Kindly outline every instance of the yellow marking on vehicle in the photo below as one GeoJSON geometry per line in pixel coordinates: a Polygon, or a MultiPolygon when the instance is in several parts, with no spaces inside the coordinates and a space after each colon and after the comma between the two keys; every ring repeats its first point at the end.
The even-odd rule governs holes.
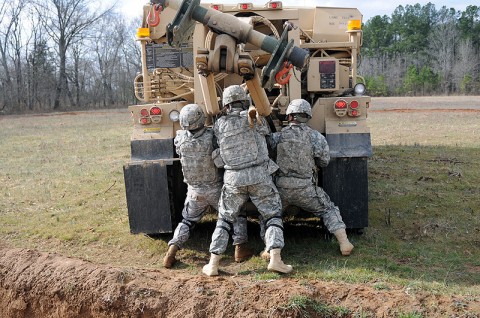
{"type": "Polygon", "coordinates": [[[159,127],[152,127],[150,128],[144,128],[144,133],[151,133],[158,132],[162,129],[159,127]]]}

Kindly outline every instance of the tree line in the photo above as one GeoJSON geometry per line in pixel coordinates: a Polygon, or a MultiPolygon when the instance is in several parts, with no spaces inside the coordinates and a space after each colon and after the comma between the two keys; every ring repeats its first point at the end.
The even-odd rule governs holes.
{"type": "Polygon", "coordinates": [[[87,109],[121,107],[135,102],[133,91],[133,80],[136,74],[141,68],[140,49],[135,40],[135,33],[139,23],[126,20],[124,16],[116,12],[114,2],[97,0],[0,0],[0,113],[14,113],[77,109],[87,109]]]}
{"type": "Polygon", "coordinates": [[[363,42],[360,72],[365,78],[369,94],[373,96],[412,96],[462,94],[480,95],[480,7],[473,5],[467,6],[465,11],[458,11],[452,8],[443,7],[436,9],[434,4],[429,3],[423,6],[419,4],[402,6],[398,6],[390,16],[376,16],[368,20],[363,27],[363,42]]]}
{"type": "MultiPolygon", "coordinates": [[[[133,79],[141,69],[140,49],[135,40],[135,33],[140,21],[129,21],[115,10],[115,2],[96,0],[0,0],[0,113],[15,113],[60,110],[123,107],[136,102],[133,92],[133,79]]],[[[368,20],[363,26],[363,44],[360,71],[364,76],[371,96],[450,94],[480,94],[480,7],[472,5],[461,11],[443,7],[437,10],[434,4],[414,5],[398,6],[390,16],[376,16],[368,20]]]]}

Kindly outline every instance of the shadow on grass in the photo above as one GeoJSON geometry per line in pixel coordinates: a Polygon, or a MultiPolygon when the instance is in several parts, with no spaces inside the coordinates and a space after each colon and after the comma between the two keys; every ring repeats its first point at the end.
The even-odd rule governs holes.
{"type": "MultiPolygon", "coordinates": [[[[375,147],[375,155],[369,161],[369,226],[363,235],[348,234],[355,248],[350,257],[344,257],[340,254],[338,244],[325,230],[321,222],[313,218],[304,220],[288,219],[284,225],[285,246],[281,255],[295,267],[295,276],[322,279],[339,279],[351,282],[390,281],[409,283],[433,282],[446,287],[451,285],[470,286],[480,285],[480,239],[480,220],[479,216],[480,194],[479,149],[464,148],[411,146],[375,147]]],[[[215,214],[198,224],[185,248],[193,259],[208,260],[208,251],[215,225],[215,214]]],[[[253,218],[248,222],[249,244],[258,254],[263,250],[264,244],[259,235],[260,231],[257,221],[253,218]]],[[[225,254],[229,259],[233,253],[231,241],[225,254]]],[[[168,242],[172,235],[167,235],[159,238],[168,242]]]]}

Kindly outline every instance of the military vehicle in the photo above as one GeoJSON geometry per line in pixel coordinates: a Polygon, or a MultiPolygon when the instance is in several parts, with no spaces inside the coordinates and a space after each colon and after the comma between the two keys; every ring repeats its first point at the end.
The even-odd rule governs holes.
{"type": "Polygon", "coordinates": [[[364,81],[357,73],[362,42],[361,13],[355,8],[309,7],[286,7],[279,1],[271,1],[261,5],[245,2],[236,4],[202,3],[198,0],[151,0],[144,8],[142,24],[136,33],[141,49],[142,69],[134,81],[135,94],[141,104],[129,107],[133,121],[133,132],[131,138],[131,160],[124,167],[127,203],[131,233],[155,234],[172,232],[181,216],[186,189],[182,176],[181,167],[173,146],[173,139],[180,126],[178,120],[180,108],[189,103],[196,103],[202,106],[208,116],[207,124],[211,125],[222,112],[221,99],[223,89],[233,84],[243,85],[250,95],[258,114],[265,117],[273,131],[280,130],[285,123],[285,112],[290,100],[304,98],[312,104],[312,118],[308,124],[325,136],[329,144],[332,158],[328,167],[319,171],[317,182],[340,208],[344,221],[349,229],[360,230],[368,226],[368,159],[372,153],[367,117],[370,99],[365,93],[364,81]]]}

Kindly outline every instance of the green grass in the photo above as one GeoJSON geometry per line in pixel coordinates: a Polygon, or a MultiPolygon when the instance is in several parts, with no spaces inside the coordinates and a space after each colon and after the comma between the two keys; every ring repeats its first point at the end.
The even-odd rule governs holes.
{"type": "MultiPolygon", "coordinates": [[[[457,112],[451,119],[460,127],[462,122],[468,122],[467,128],[459,128],[460,137],[450,137],[452,141],[432,142],[415,142],[414,136],[395,141],[395,134],[404,126],[383,130],[383,124],[391,114],[370,115],[374,155],[369,161],[369,226],[363,235],[350,237],[356,248],[349,258],[340,256],[337,243],[321,234],[315,225],[299,227],[286,224],[286,246],[282,253],[282,258],[296,269],[290,277],[302,280],[322,280],[372,284],[376,290],[388,290],[394,285],[404,286],[409,292],[424,291],[449,294],[480,295],[480,164],[480,148],[471,134],[463,134],[462,129],[477,129],[467,112],[462,119],[457,112]]],[[[122,167],[129,159],[129,141],[131,126],[128,112],[97,112],[49,116],[0,116],[0,237],[3,245],[36,249],[118,266],[149,268],[159,268],[171,234],[157,238],[130,234],[127,214],[122,167]]],[[[183,250],[179,252],[180,262],[174,269],[197,274],[208,259],[208,249],[214,226],[214,217],[210,216],[200,224],[183,250]]],[[[222,270],[260,280],[281,279],[282,275],[268,273],[265,262],[257,257],[239,265],[233,262],[233,249],[230,245],[221,263],[222,270]]],[[[249,223],[251,243],[258,254],[263,247],[256,223],[249,223]]],[[[415,126],[415,114],[404,114],[399,123],[415,126]]],[[[419,141],[425,132],[411,130],[411,135],[420,134],[419,141]]],[[[412,313],[405,313],[403,317],[419,317],[412,313]]]]}
{"type": "Polygon", "coordinates": [[[445,147],[409,146],[377,146],[369,167],[370,190],[369,215],[370,225],[362,236],[355,236],[351,239],[356,247],[355,254],[348,258],[343,258],[337,254],[336,244],[329,241],[319,241],[314,234],[285,243],[289,251],[296,251],[295,255],[286,253],[285,259],[297,258],[295,266],[298,276],[311,279],[334,280],[338,279],[349,282],[371,282],[376,280],[408,286],[413,290],[428,289],[438,291],[445,291],[452,288],[479,291],[480,277],[478,273],[480,266],[480,221],[479,217],[480,197],[480,172],[478,168],[480,162],[479,149],[466,148],[462,149],[445,147]],[[298,255],[306,255],[299,263],[298,255]],[[310,247],[318,246],[317,250],[310,247]]]}

